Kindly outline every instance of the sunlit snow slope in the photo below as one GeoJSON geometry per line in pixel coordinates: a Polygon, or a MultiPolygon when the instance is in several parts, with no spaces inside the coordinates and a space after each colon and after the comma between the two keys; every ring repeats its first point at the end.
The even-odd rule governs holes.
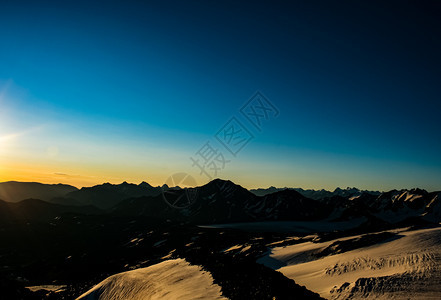
{"type": "MultiPolygon", "coordinates": [[[[343,241],[352,239],[357,240],[362,236],[351,237],[322,243],[316,243],[308,242],[291,246],[272,248],[270,253],[257,261],[281,272],[298,283],[328,299],[357,299],[361,298],[400,299],[441,299],[441,228],[428,229],[411,231],[399,230],[397,236],[385,240],[372,246],[360,248],[332,255],[333,245],[337,245],[343,241]],[[325,256],[320,255],[325,248],[327,252],[325,256]]],[[[354,243],[350,240],[348,244],[354,243]]]]}
{"type": "Polygon", "coordinates": [[[78,298],[82,300],[101,299],[99,300],[147,299],[227,299],[221,296],[221,288],[217,285],[213,283],[213,279],[210,273],[202,270],[200,266],[191,265],[183,259],[176,259],[162,262],[152,266],[122,273],[117,274],[109,277],[78,298]]]}

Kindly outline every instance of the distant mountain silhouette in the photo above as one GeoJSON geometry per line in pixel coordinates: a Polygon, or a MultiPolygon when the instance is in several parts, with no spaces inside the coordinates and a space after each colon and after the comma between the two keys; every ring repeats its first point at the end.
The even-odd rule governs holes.
{"type": "MultiPolygon", "coordinates": [[[[168,219],[184,221],[195,223],[241,222],[242,221],[252,221],[254,218],[248,214],[246,206],[257,197],[244,188],[229,181],[216,179],[203,186],[197,187],[197,195],[194,203],[182,209],[173,208],[166,203],[162,195],[150,197],[146,197],[127,199],[115,206],[112,210],[114,214],[122,214],[126,216],[132,214],[139,216],[163,216],[164,219],[168,219]]],[[[184,189],[173,189],[173,194],[164,196],[173,202],[171,197],[178,198],[186,193],[184,189]]]]}
{"type": "Polygon", "coordinates": [[[357,189],[337,189],[333,192],[323,193],[318,200],[309,198],[294,189],[286,189],[262,196],[258,196],[244,188],[226,180],[216,179],[204,185],[194,188],[194,199],[186,199],[188,190],[177,188],[154,187],[144,182],[138,185],[125,182],[117,185],[108,183],[70,192],[64,197],[53,198],[51,203],[35,200],[21,201],[14,206],[1,201],[0,209],[3,217],[9,218],[12,213],[23,214],[24,218],[40,217],[49,218],[65,212],[84,213],[97,213],[101,212],[98,208],[105,210],[107,214],[125,217],[141,217],[197,224],[207,224],[262,221],[350,221],[358,218],[368,223],[394,224],[417,219],[426,222],[441,222],[441,199],[439,191],[430,193],[421,189],[397,190],[381,193],[361,191],[357,189]],[[175,199],[189,200],[187,204],[181,207],[173,205],[175,199]],[[162,194],[163,188],[167,191],[162,194]]]}
{"type": "Polygon", "coordinates": [[[261,188],[257,189],[252,189],[249,191],[258,196],[263,196],[280,191],[288,189],[290,190],[294,190],[298,192],[304,196],[315,200],[319,200],[328,197],[338,196],[347,197],[351,197],[360,195],[364,193],[372,194],[373,195],[378,195],[382,193],[378,191],[374,191],[360,190],[356,188],[350,188],[342,189],[338,187],[332,192],[324,189],[318,190],[311,189],[293,188],[277,188],[273,186],[266,189],[261,188]]]}
{"type": "Polygon", "coordinates": [[[280,221],[281,220],[312,221],[325,218],[327,215],[328,210],[326,205],[316,200],[308,198],[294,190],[287,189],[280,191],[258,198],[257,204],[253,209],[253,213],[257,219],[276,220],[280,221]]]}
{"type": "Polygon", "coordinates": [[[125,199],[136,197],[149,196],[155,196],[161,193],[161,187],[154,187],[144,181],[138,185],[124,182],[120,184],[113,184],[107,183],[90,187],[85,187],[67,194],[63,198],[53,199],[54,202],[59,203],[66,203],[72,205],[94,205],[103,209],[109,209],[125,199]]]}
{"type": "MultiPolygon", "coordinates": [[[[183,209],[179,209],[173,208],[166,204],[163,198],[159,196],[128,199],[120,203],[113,209],[114,213],[126,212],[124,214],[131,212],[137,215],[154,216],[162,215],[167,219],[186,221],[192,223],[203,224],[241,222],[248,222],[268,220],[294,220],[317,219],[319,208],[324,206],[320,203],[312,199],[308,199],[295,191],[287,190],[262,197],[258,197],[243,187],[227,180],[216,179],[204,185],[196,188],[197,191],[196,198],[193,203],[183,209]]],[[[183,190],[174,191],[175,198],[185,193],[183,190]]]]}
{"type": "Polygon", "coordinates": [[[54,198],[58,197],[62,197],[71,192],[77,191],[77,188],[69,185],[61,184],[45,184],[34,182],[22,182],[10,181],[6,182],[0,183],[0,199],[11,202],[16,202],[30,198],[34,198],[49,201],[54,198]]]}
{"type": "Polygon", "coordinates": [[[46,222],[51,220],[66,213],[87,215],[100,214],[103,212],[94,206],[69,206],[50,203],[42,200],[34,199],[27,199],[14,203],[0,200],[0,222],[4,223],[7,222],[40,221],[46,222]]]}
{"type": "MultiPolygon", "coordinates": [[[[351,190],[347,193],[350,189],[339,191],[329,197],[325,197],[318,200],[311,199],[292,189],[287,189],[263,196],[257,196],[246,189],[229,181],[216,179],[203,186],[197,187],[197,197],[195,201],[183,209],[173,208],[166,204],[162,196],[133,198],[122,201],[111,210],[114,215],[153,216],[171,220],[201,224],[264,221],[350,221],[357,218],[368,223],[376,222],[380,224],[392,224],[417,218],[425,222],[436,222],[441,221],[440,192],[429,193],[419,189],[386,192],[378,195],[374,193],[351,190]]],[[[176,190],[175,194],[179,195],[183,194],[185,190],[176,190]]]]}

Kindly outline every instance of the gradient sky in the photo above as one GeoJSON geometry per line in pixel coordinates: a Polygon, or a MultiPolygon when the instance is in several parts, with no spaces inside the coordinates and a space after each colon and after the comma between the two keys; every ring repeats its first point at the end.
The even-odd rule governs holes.
{"type": "Polygon", "coordinates": [[[294,1],[289,5],[283,2],[191,1],[120,2],[70,1],[0,1],[0,181],[14,180],[72,184],[81,187],[107,182],[118,183],[125,181],[138,183],[144,180],[154,185],[161,185],[175,172],[188,172],[201,185],[209,180],[189,160],[208,141],[231,160],[216,177],[228,179],[249,188],[275,186],[333,189],[338,186],[380,190],[417,187],[441,191],[441,22],[441,5],[436,1],[294,1]],[[234,157],[213,137],[233,115],[256,137],[234,157]],[[261,131],[257,131],[240,113],[240,109],[256,91],[261,91],[281,113],[263,122],[261,131]]]}

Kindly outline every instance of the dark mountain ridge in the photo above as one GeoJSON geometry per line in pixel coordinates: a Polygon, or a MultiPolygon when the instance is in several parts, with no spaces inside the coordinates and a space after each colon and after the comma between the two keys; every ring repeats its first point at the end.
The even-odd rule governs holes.
{"type": "Polygon", "coordinates": [[[0,183],[0,199],[10,202],[16,202],[30,198],[34,198],[49,201],[54,198],[58,197],[62,197],[71,192],[79,190],[73,186],[62,184],[44,184],[36,182],[25,182],[9,181],[0,183]]]}
{"type": "Polygon", "coordinates": [[[64,199],[57,199],[57,203],[61,203],[64,201],[70,201],[67,199],[73,199],[77,205],[94,205],[103,209],[109,209],[121,201],[128,198],[148,196],[156,196],[160,194],[163,188],[159,187],[154,187],[144,181],[140,185],[124,182],[120,184],[115,184],[105,183],[101,185],[97,185],[92,187],[84,187],[79,190],[71,192],[65,195],[64,199]]]}
{"type": "MultiPolygon", "coordinates": [[[[356,196],[348,196],[334,195],[317,200],[311,199],[294,190],[287,189],[263,196],[257,196],[246,189],[229,181],[217,179],[196,188],[197,192],[194,201],[186,206],[178,209],[167,204],[162,196],[126,199],[113,208],[114,215],[125,211],[125,215],[130,212],[135,215],[153,216],[161,216],[165,219],[175,220],[197,224],[274,221],[348,221],[359,218],[372,222],[375,220],[391,224],[408,219],[419,218],[426,221],[436,221],[440,219],[441,212],[438,212],[439,192],[430,193],[417,189],[387,192],[376,195],[365,191],[356,196]]],[[[174,190],[175,197],[184,196],[185,190],[174,190]]]]}
{"type": "Polygon", "coordinates": [[[38,221],[46,222],[67,213],[71,214],[92,215],[102,214],[102,211],[94,206],[72,206],[55,204],[45,201],[37,199],[27,199],[14,203],[0,200],[0,222],[3,223],[17,222],[38,221]]]}
{"type": "Polygon", "coordinates": [[[316,190],[312,189],[292,188],[277,188],[273,186],[266,189],[262,188],[254,189],[249,190],[257,196],[263,196],[280,191],[287,190],[285,189],[294,190],[298,192],[304,196],[315,200],[319,200],[325,198],[334,196],[351,197],[360,195],[364,193],[375,195],[380,195],[382,192],[376,191],[360,190],[354,187],[353,188],[347,187],[346,189],[342,189],[338,187],[333,191],[329,191],[324,189],[316,190]]]}
{"type": "Polygon", "coordinates": [[[0,208],[7,220],[13,209],[15,218],[20,218],[19,211],[23,211],[24,219],[38,219],[68,212],[85,214],[92,213],[103,213],[116,217],[141,217],[195,224],[209,224],[270,221],[349,221],[357,219],[361,221],[379,221],[392,224],[415,218],[429,222],[441,222],[441,214],[440,193],[416,189],[398,191],[394,190],[377,195],[370,192],[357,191],[357,195],[351,192],[334,194],[317,200],[306,197],[302,193],[292,189],[286,189],[263,196],[258,196],[239,185],[227,180],[216,179],[204,185],[190,189],[153,187],[145,182],[138,185],[125,182],[117,185],[108,183],[70,192],[64,197],[51,199],[54,203],[49,203],[37,200],[26,200],[10,206],[2,202],[0,208]],[[47,214],[43,213],[47,209],[47,214]]]}

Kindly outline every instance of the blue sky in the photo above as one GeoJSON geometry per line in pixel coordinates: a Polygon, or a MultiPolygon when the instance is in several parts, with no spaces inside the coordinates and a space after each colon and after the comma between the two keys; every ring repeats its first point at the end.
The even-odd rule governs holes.
{"type": "Polygon", "coordinates": [[[200,174],[189,159],[208,140],[221,151],[223,147],[214,140],[214,134],[233,116],[239,117],[255,137],[236,157],[228,157],[231,162],[216,176],[232,180],[247,187],[294,186],[309,188],[330,188],[352,186],[375,189],[422,187],[432,190],[441,189],[440,127],[441,27],[439,19],[440,5],[435,2],[393,1],[296,1],[290,4],[276,1],[241,2],[219,1],[96,2],[92,4],[80,1],[46,2],[3,1],[0,5],[0,24],[2,31],[0,42],[0,134],[3,138],[0,153],[0,179],[71,183],[80,186],[104,182],[143,181],[161,185],[174,171],[191,173],[200,184],[209,180],[200,174]],[[266,120],[260,133],[244,120],[238,111],[256,91],[261,91],[280,111],[279,117],[266,120]]]}

